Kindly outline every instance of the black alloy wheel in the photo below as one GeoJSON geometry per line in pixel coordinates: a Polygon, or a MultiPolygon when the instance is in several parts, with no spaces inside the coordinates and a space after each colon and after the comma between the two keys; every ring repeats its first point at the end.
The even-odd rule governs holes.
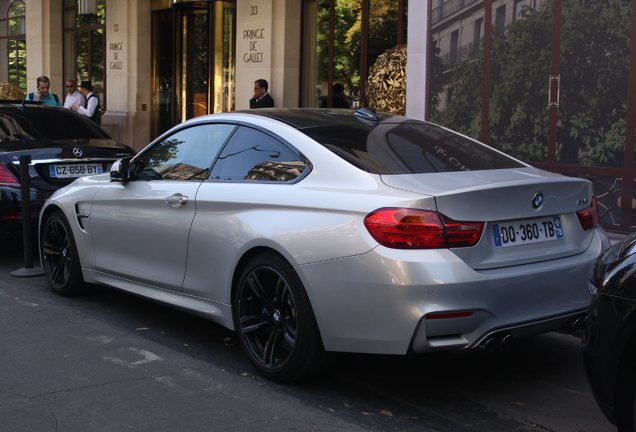
{"type": "Polygon", "coordinates": [[[623,354],[617,376],[616,403],[615,410],[618,432],[636,432],[636,372],[633,367],[636,360],[636,334],[631,337],[630,341],[623,354]]]}
{"type": "Polygon", "coordinates": [[[271,252],[256,257],[244,269],[235,293],[234,310],[235,326],[242,345],[248,354],[251,362],[261,375],[272,380],[284,382],[306,378],[322,371],[328,364],[330,355],[324,351],[317,324],[308,297],[298,276],[291,265],[281,257],[271,252]]]}
{"type": "MultiPolygon", "coordinates": [[[[619,432],[636,432],[636,371],[634,367],[636,363],[636,331],[632,330],[632,333],[622,349],[615,349],[610,352],[608,356],[614,358],[619,355],[618,364],[614,377],[615,382],[614,399],[613,404],[614,408],[615,424],[619,432]]],[[[633,329],[633,323],[628,320],[619,325],[628,326],[633,329]]],[[[617,310],[628,310],[622,306],[617,306],[617,310]]],[[[630,284],[634,279],[630,277],[628,280],[630,284]]],[[[616,304],[623,304],[619,300],[616,304]]]]}
{"type": "Polygon", "coordinates": [[[636,382],[633,371],[628,373],[619,374],[620,378],[616,395],[616,405],[615,409],[618,432],[636,432],[636,382]]]}
{"type": "Polygon", "coordinates": [[[55,293],[64,296],[79,295],[84,285],[78,253],[72,232],[67,220],[61,211],[56,211],[48,217],[41,233],[41,245],[42,261],[48,282],[55,293]]]}

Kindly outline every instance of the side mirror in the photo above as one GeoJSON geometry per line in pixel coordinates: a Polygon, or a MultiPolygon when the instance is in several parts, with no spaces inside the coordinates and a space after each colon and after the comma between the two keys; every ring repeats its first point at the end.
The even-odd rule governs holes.
{"type": "Polygon", "coordinates": [[[110,170],[110,180],[112,181],[125,182],[129,180],[130,160],[131,162],[132,157],[125,157],[114,162],[110,170]]]}

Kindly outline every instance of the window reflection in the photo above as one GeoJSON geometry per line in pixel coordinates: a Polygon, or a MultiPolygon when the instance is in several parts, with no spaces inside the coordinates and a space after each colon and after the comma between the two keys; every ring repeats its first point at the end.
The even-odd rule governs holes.
{"type": "Polygon", "coordinates": [[[305,0],[303,23],[304,28],[303,67],[303,107],[313,107],[330,106],[328,95],[334,83],[341,83],[344,87],[350,107],[356,108],[364,101],[366,84],[365,78],[378,56],[390,49],[405,43],[406,11],[406,0],[340,0],[333,2],[326,0],[305,0]]]}
{"type": "Polygon", "coordinates": [[[263,181],[291,181],[298,177],[304,171],[305,163],[300,161],[280,162],[266,161],[255,166],[250,170],[244,180],[263,181]]]}
{"type": "Polygon", "coordinates": [[[356,167],[375,174],[411,174],[516,168],[523,167],[521,163],[480,143],[435,125],[424,123],[380,123],[370,128],[362,125],[356,127],[346,126],[311,128],[305,130],[306,134],[356,167]]]}
{"type": "Polygon", "coordinates": [[[304,172],[306,165],[297,155],[281,142],[266,134],[243,126],[237,132],[222,152],[214,166],[211,179],[222,181],[291,181],[297,178],[304,172]]]}
{"type": "Polygon", "coordinates": [[[135,170],[138,180],[195,180],[200,181],[206,179],[213,160],[236,126],[219,124],[220,125],[200,125],[181,130],[167,138],[155,144],[135,161],[135,170]]]}

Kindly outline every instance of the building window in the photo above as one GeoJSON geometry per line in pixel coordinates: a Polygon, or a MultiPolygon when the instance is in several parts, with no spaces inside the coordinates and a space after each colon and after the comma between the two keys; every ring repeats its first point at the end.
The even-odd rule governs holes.
{"type": "Polygon", "coordinates": [[[503,33],[505,28],[506,9],[505,5],[502,6],[496,9],[495,26],[496,30],[501,33],[503,33]]]}
{"type": "Polygon", "coordinates": [[[4,51],[4,55],[6,59],[6,69],[0,72],[0,81],[5,80],[19,87],[22,91],[26,92],[26,32],[25,28],[26,12],[26,6],[24,0],[16,0],[11,2],[7,10],[6,18],[0,19],[0,38],[2,46],[0,52],[4,51]]]}
{"type": "Polygon", "coordinates": [[[459,30],[456,30],[451,33],[450,47],[450,51],[451,63],[453,66],[458,61],[459,39],[459,30]]]}
{"type": "Polygon", "coordinates": [[[97,95],[102,108],[106,109],[105,74],[105,17],[106,11],[105,0],[93,0],[90,7],[80,11],[77,0],[64,0],[63,18],[64,36],[64,80],[74,79],[79,83],[86,80],[92,81],[93,93],[97,95]]]}
{"type": "Polygon", "coordinates": [[[483,18],[480,18],[474,21],[474,27],[473,42],[475,45],[479,45],[481,40],[483,37],[483,18]]]}
{"type": "Polygon", "coordinates": [[[300,105],[304,107],[331,107],[333,102],[328,97],[335,83],[343,84],[349,105],[355,107],[366,105],[366,92],[368,72],[378,57],[385,52],[406,42],[406,0],[303,0],[303,72],[300,105]]]}

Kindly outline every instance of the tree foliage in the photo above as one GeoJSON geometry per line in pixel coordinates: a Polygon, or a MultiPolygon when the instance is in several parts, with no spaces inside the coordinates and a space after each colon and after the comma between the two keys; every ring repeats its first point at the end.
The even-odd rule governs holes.
{"type": "MultiPolygon", "coordinates": [[[[562,0],[562,15],[560,73],[561,82],[557,137],[557,162],[583,165],[620,166],[623,160],[629,65],[630,16],[631,0],[562,0]]],[[[544,162],[547,158],[549,113],[547,107],[551,59],[553,19],[553,1],[547,0],[538,11],[525,7],[521,18],[507,26],[503,34],[493,33],[491,73],[491,96],[489,110],[489,144],[523,160],[544,162]]],[[[475,137],[480,137],[483,54],[475,61],[458,65],[453,70],[453,99],[446,110],[433,113],[432,120],[475,137]]]]}

